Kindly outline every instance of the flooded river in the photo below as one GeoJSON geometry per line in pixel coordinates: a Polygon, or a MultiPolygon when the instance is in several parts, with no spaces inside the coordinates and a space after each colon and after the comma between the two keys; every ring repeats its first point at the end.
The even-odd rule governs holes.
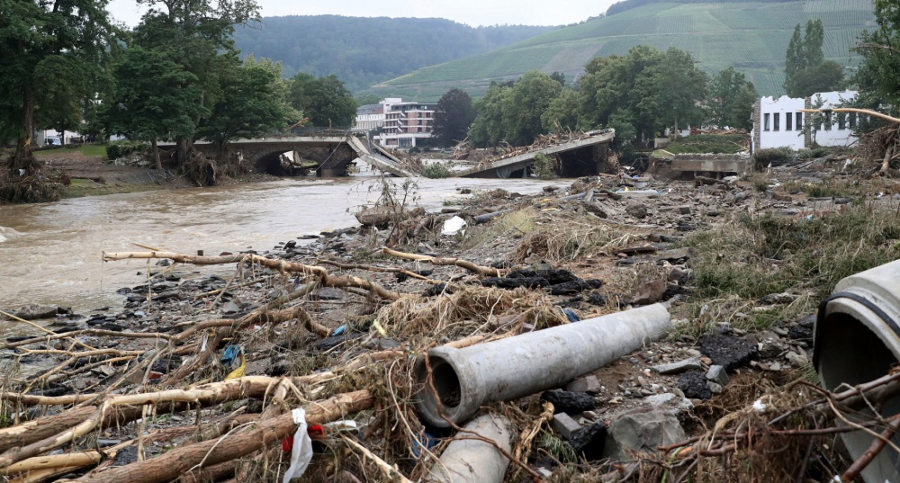
{"type": "MultiPolygon", "coordinates": [[[[170,190],[80,198],[51,203],[0,207],[0,309],[9,310],[31,303],[59,304],[83,313],[104,306],[118,307],[122,299],[114,292],[119,288],[143,283],[146,279],[147,261],[101,262],[101,252],[144,251],[138,244],[181,253],[194,253],[202,249],[208,255],[252,249],[260,251],[271,249],[279,241],[285,242],[302,235],[356,225],[353,214],[359,206],[376,201],[379,195],[378,182],[372,179],[351,178],[334,181],[290,180],[209,188],[170,190]]],[[[417,182],[418,205],[430,210],[438,210],[445,199],[458,197],[457,188],[484,190],[500,188],[525,194],[536,193],[549,183],[529,180],[450,179],[435,180],[422,179],[417,182]]],[[[220,267],[212,270],[232,271],[234,267],[220,267]]]]}

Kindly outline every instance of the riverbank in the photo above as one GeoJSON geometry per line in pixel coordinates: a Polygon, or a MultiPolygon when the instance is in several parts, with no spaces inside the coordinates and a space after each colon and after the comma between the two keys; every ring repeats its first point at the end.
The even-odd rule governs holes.
{"type": "MultiPolygon", "coordinates": [[[[50,327],[61,335],[14,341],[0,355],[22,367],[50,358],[55,367],[7,382],[15,390],[44,387],[34,393],[64,398],[116,388],[121,395],[175,388],[233,395],[224,399],[202,399],[204,431],[195,430],[181,417],[152,417],[139,425],[140,410],[98,436],[132,449],[116,473],[136,482],[160,468],[164,458],[182,458],[190,467],[211,456],[218,477],[252,480],[274,477],[285,470],[283,449],[262,450],[238,427],[270,419],[293,406],[330,407],[341,393],[358,405],[333,416],[353,419],[360,432],[326,428],[307,471],[329,482],[379,479],[382,471],[404,474],[415,480],[429,470],[455,432],[422,423],[412,402],[418,387],[411,372],[416,356],[436,345],[468,346],[568,324],[664,301],[676,328],[666,339],[625,351],[611,363],[563,386],[569,393],[546,391],[483,408],[507,417],[515,427],[509,453],[517,459],[504,480],[590,481],[640,474],[691,478],[699,468],[719,481],[774,481],[794,472],[812,443],[819,458],[806,466],[823,481],[851,463],[829,439],[767,440],[748,408],[761,399],[776,416],[815,395],[801,386],[784,397],[784,385],[811,374],[812,327],[809,316],[839,278],[897,258],[900,226],[896,183],[838,172],[839,165],[823,164],[819,171],[790,168],[739,179],[680,182],[614,177],[547,182],[525,197],[514,193],[525,182],[504,180],[503,190],[447,185],[429,207],[418,212],[401,202],[376,229],[344,222],[325,233],[287,236],[254,251],[210,249],[209,236],[168,248],[181,254],[106,254],[107,263],[151,279],[121,287],[122,305],[58,317],[50,327]],[[230,430],[246,456],[236,464],[209,446],[230,430]],[[691,447],[692,437],[708,437],[709,449],[731,454],[727,467],[691,447]],[[230,393],[222,380],[235,370],[246,376],[244,390],[230,393]],[[67,339],[109,352],[89,362],[67,339]],[[446,222],[457,216],[468,223],[459,233],[441,235],[446,222]],[[750,424],[760,431],[749,445],[736,432],[750,424]],[[363,454],[343,438],[357,434],[371,455],[363,454]],[[200,263],[223,267],[218,274],[196,273],[200,263]],[[689,447],[679,458],[657,446],[689,447]],[[768,464],[747,465],[760,457],[768,464]]],[[[396,185],[385,189],[393,200],[407,199],[396,185]]],[[[161,399],[165,412],[180,411],[176,401],[161,399]]],[[[799,413],[791,424],[816,422],[799,413]]],[[[30,403],[47,404],[64,401],[37,398],[30,403]]],[[[294,429],[275,429],[279,440],[294,429]]],[[[308,204],[322,210],[327,201],[308,204]]]]}
{"type": "MultiPolygon", "coordinates": [[[[85,145],[81,146],[41,150],[34,152],[36,158],[45,164],[46,176],[52,178],[69,182],[62,187],[62,199],[113,194],[189,188],[197,186],[175,171],[167,169],[161,171],[146,167],[118,164],[108,159],[103,145],[85,145]]],[[[280,178],[261,173],[252,172],[226,181],[225,185],[236,183],[251,183],[277,180],[280,178]]]]}

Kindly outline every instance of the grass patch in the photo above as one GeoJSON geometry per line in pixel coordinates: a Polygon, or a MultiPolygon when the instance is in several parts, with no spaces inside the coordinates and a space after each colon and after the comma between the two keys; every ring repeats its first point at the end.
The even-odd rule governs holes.
{"type": "Polygon", "coordinates": [[[162,186],[150,183],[129,183],[125,184],[111,183],[103,184],[94,182],[89,180],[75,179],[67,186],[63,186],[61,192],[62,198],[78,198],[88,196],[99,196],[113,194],[139,192],[152,191],[164,189],[162,186]]]}
{"type": "Polygon", "coordinates": [[[444,163],[436,162],[428,164],[423,168],[422,173],[424,177],[432,179],[439,179],[448,178],[452,173],[449,167],[444,163]]]}
{"type": "Polygon", "coordinates": [[[688,329],[700,333],[718,322],[731,322],[747,328],[766,328],[775,323],[813,312],[817,303],[831,293],[837,282],[848,276],[892,261],[900,257],[900,213],[887,206],[872,202],[847,205],[842,212],[829,213],[812,219],[803,218],[795,219],[768,214],[761,216],[744,215],[735,222],[710,231],[696,233],[683,243],[697,249],[692,264],[694,271],[694,293],[685,315],[696,322],[688,329]],[[760,299],[768,294],[786,292],[799,295],[794,302],[759,311],[756,307],[760,299]]]}
{"type": "Polygon", "coordinates": [[[106,157],[106,144],[85,144],[83,145],[69,145],[59,148],[49,149],[34,151],[34,156],[38,158],[51,157],[70,155],[77,153],[87,157],[106,157]]]}
{"type": "Polygon", "coordinates": [[[533,229],[525,235],[517,247],[513,256],[516,262],[521,262],[532,256],[537,256],[553,264],[570,262],[580,258],[596,255],[600,253],[612,254],[618,249],[644,239],[646,230],[635,228],[626,230],[620,225],[613,225],[595,219],[586,215],[580,215],[573,217],[540,217],[535,219],[533,229]]]}
{"type": "Polygon", "coordinates": [[[535,229],[537,214],[536,210],[532,208],[528,208],[508,213],[488,224],[470,226],[460,243],[459,248],[467,250],[508,235],[515,238],[520,238],[530,233],[535,229]]]}
{"type": "Polygon", "coordinates": [[[703,153],[726,154],[735,154],[748,150],[747,145],[749,141],[749,135],[735,134],[737,135],[693,135],[686,137],[679,138],[666,146],[665,150],[673,154],[688,154],[703,153]]]}

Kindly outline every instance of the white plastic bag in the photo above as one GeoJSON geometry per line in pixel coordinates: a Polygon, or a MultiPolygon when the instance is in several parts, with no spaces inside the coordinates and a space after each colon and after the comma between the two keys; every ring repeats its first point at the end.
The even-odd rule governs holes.
{"type": "Polygon", "coordinates": [[[450,219],[445,221],[442,228],[441,235],[447,236],[451,236],[455,235],[467,225],[466,221],[458,216],[454,216],[454,217],[450,219]]]}
{"type": "Polygon", "coordinates": [[[311,439],[308,434],[308,426],[305,417],[305,410],[301,408],[297,408],[292,411],[293,420],[297,426],[297,430],[293,438],[293,443],[290,466],[284,475],[283,483],[289,483],[291,479],[298,478],[304,474],[313,456],[312,443],[311,439]]]}

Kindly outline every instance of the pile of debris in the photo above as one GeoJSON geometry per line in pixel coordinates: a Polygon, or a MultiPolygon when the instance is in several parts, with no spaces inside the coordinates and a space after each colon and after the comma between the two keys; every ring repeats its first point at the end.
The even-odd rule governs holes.
{"type": "MultiPolygon", "coordinates": [[[[852,480],[886,447],[873,445],[867,456],[849,461],[827,436],[859,429],[891,438],[899,420],[859,411],[900,391],[900,375],[881,374],[855,387],[826,391],[809,382],[813,319],[798,316],[752,332],[723,318],[695,334],[692,325],[716,309],[686,310],[698,281],[693,262],[700,256],[685,237],[756,211],[800,219],[802,199],[776,199],[741,178],[662,184],[649,178],[602,176],[578,180],[570,186],[549,186],[540,196],[528,197],[506,192],[474,193],[468,201],[433,214],[398,203],[359,215],[362,226],[285,242],[269,251],[207,256],[151,251],[103,254],[106,261],[147,260],[147,283],[121,289],[125,305],[80,316],[55,307],[5,314],[36,332],[9,339],[0,348],[0,363],[9,369],[0,381],[0,473],[15,481],[47,481],[63,477],[81,481],[257,481],[307,476],[310,481],[697,481],[852,480]],[[196,266],[234,265],[231,277],[192,274],[196,266]],[[48,328],[25,320],[53,316],[48,328]]],[[[797,304],[797,293],[773,293],[756,305],[733,310],[733,319],[749,320],[756,308],[797,304]]]]}

